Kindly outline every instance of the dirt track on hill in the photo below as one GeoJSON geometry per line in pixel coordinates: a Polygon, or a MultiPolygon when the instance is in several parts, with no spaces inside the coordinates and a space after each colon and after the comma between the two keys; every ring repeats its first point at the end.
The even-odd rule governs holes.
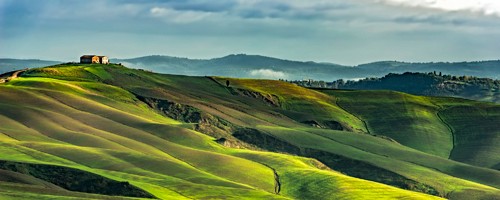
{"type": "Polygon", "coordinates": [[[19,73],[26,71],[26,68],[25,70],[21,70],[15,71],[11,77],[8,77],[12,79],[13,79],[18,77],[19,73]]]}
{"type": "Polygon", "coordinates": [[[11,75],[6,78],[0,78],[0,83],[3,83],[8,82],[16,78],[18,78],[18,75],[23,72],[27,70],[28,69],[24,69],[22,70],[18,70],[13,72],[12,75],[11,75]]]}

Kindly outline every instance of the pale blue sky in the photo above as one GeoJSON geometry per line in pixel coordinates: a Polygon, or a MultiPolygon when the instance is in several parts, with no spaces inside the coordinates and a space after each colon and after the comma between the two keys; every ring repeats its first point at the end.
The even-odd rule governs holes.
{"type": "Polygon", "coordinates": [[[294,60],[328,62],[351,65],[381,60],[393,60],[417,62],[438,61],[463,61],[500,59],[500,4],[495,0],[326,0],[156,0],[140,0],[0,0],[0,58],[35,58],[65,61],[76,61],[80,55],[89,53],[102,54],[115,58],[126,58],[150,55],[167,55],[194,58],[213,58],[237,53],[256,54],[294,60]]]}

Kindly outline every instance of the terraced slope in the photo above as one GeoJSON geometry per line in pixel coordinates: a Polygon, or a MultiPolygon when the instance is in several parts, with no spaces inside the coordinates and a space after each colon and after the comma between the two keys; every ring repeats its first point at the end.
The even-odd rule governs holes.
{"type": "MultiPolygon", "coordinates": [[[[354,112],[337,105],[337,96],[274,81],[164,75],[112,65],[60,65],[26,71],[20,77],[0,86],[0,160],[68,167],[96,174],[117,181],[126,182],[160,199],[210,198],[251,199],[335,199],[339,198],[356,199],[431,199],[441,196],[453,199],[499,198],[500,173],[496,170],[465,164],[413,149],[387,139],[369,135],[370,124],[354,112]],[[224,84],[229,79],[229,88],[224,84]]],[[[54,197],[65,198],[93,195],[97,198],[117,198],[107,196],[69,191],[56,188],[42,192],[39,183],[21,185],[0,180],[1,187],[0,194],[10,198],[54,197]],[[21,193],[23,187],[35,189],[21,193]]]]}

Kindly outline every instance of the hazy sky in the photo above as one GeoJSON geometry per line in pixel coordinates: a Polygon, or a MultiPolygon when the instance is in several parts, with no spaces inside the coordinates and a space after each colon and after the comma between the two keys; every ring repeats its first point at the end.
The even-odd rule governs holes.
{"type": "Polygon", "coordinates": [[[381,60],[418,61],[462,61],[500,59],[500,1],[496,0],[312,0],[146,0],[0,0],[0,58],[35,58],[66,61],[76,61],[81,54],[103,54],[115,58],[126,58],[150,55],[166,55],[195,58],[210,58],[239,53],[256,54],[295,60],[327,62],[352,65],[381,60]]]}

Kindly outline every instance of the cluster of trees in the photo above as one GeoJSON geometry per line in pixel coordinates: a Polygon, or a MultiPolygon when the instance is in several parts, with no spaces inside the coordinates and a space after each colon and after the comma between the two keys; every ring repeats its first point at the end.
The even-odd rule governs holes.
{"type": "Polygon", "coordinates": [[[467,98],[477,100],[484,100],[500,102],[500,80],[496,80],[488,78],[482,78],[471,76],[460,76],[444,75],[440,72],[435,71],[427,73],[419,73],[407,72],[402,74],[390,73],[383,77],[379,78],[368,78],[357,80],[345,80],[341,79],[331,82],[308,80],[288,81],[301,86],[309,87],[340,89],[380,90],[393,90],[420,95],[443,96],[453,96],[467,98]]]}
{"type": "MultiPolygon", "coordinates": [[[[314,79],[298,80],[289,80],[291,81],[281,79],[279,80],[295,84],[300,86],[314,88],[335,88],[332,84],[336,81],[330,82],[322,81],[312,80],[314,79]]],[[[338,79],[341,80],[343,79],[338,79]]]]}

